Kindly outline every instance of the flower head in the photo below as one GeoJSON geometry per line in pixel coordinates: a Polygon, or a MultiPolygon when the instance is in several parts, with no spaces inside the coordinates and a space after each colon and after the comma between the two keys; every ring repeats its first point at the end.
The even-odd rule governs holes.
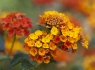
{"type": "Polygon", "coordinates": [[[32,48],[30,49],[30,53],[32,56],[36,56],[37,52],[37,49],[36,48],[32,48]]]}
{"type": "Polygon", "coordinates": [[[44,31],[44,34],[43,31],[39,30],[38,30],[28,36],[28,38],[26,38],[24,42],[25,42],[24,49],[25,47],[26,51],[28,51],[30,54],[30,58],[33,60],[35,60],[40,63],[42,62],[47,63],[51,62],[50,61],[50,59],[52,56],[51,52],[53,51],[57,52],[55,51],[57,47],[57,45],[55,43],[51,42],[53,38],[53,35],[44,31]]]}
{"type": "Polygon", "coordinates": [[[44,58],[42,58],[44,57],[39,55],[36,57],[36,61],[39,63],[42,63],[44,58]]]}
{"type": "Polygon", "coordinates": [[[45,49],[41,48],[40,48],[38,52],[39,55],[44,56],[46,52],[45,49]]]}
{"type": "Polygon", "coordinates": [[[5,17],[3,19],[2,17],[3,29],[8,31],[8,35],[11,36],[15,34],[19,35],[20,36],[24,34],[25,36],[29,35],[29,31],[28,28],[32,28],[32,23],[29,18],[27,18],[24,14],[17,12],[9,14],[5,17]]]}
{"type": "Polygon", "coordinates": [[[49,47],[48,43],[44,43],[42,47],[45,48],[49,48],[49,47]]]}
{"type": "Polygon", "coordinates": [[[42,35],[42,31],[38,30],[34,33],[38,36],[42,35]]]}
{"type": "Polygon", "coordinates": [[[53,35],[51,34],[50,34],[46,35],[46,36],[42,38],[42,42],[45,43],[49,43],[50,41],[51,40],[52,40],[53,35]]]}
{"type": "Polygon", "coordinates": [[[51,41],[49,45],[50,49],[50,50],[54,50],[58,47],[52,42],[51,41]]]}
{"type": "Polygon", "coordinates": [[[38,24],[43,25],[44,25],[48,28],[52,28],[52,26],[54,26],[58,28],[59,28],[65,23],[69,22],[69,18],[68,20],[67,16],[63,15],[65,14],[59,13],[56,11],[48,11],[43,13],[45,14],[40,16],[40,20],[39,20],[38,24]]]}
{"type": "Polygon", "coordinates": [[[36,41],[35,46],[39,48],[43,45],[42,44],[40,41],[36,41]]]}
{"type": "Polygon", "coordinates": [[[45,58],[44,56],[44,63],[49,63],[50,61],[50,56],[46,56],[45,58]]]}
{"type": "Polygon", "coordinates": [[[38,36],[34,33],[33,33],[29,35],[31,37],[28,37],[34,40],[38,39],[38,36]]]}
{"type": "Polygon", "coordinates": [[[51,34],[56,35],[58,34],[58,29],[57,28],[53,26],[51,30],[51,34]]]}
{"type": "Polygon", "coordinates": [[[60,41],[60,36],[58,35],[54,37],[53,40],[54,43],[59,43],[60,41]]]}
{"type": "MultiPolygon", "coordinates": [[[[42,16],[41,14],[40,19],[38,23],[39,25],[43,25],[47,28],[50,28],[51,29],[50,32],[51,35],[54,36],[52,39],[48,38],[44,38],[46,37],[42,38],[42,42],[47,43],[51,42],[49,41],[51,40],[55,43],[57,44],[62,43],[61,46],[63,43],[65,47],[65,51],[67,49],[72,48],[72,50],[76,50],[77,49],[76,44],[81,38],[81,36],[82,28],[73,24],[69,21],[69,19],[66,15],[62,13],[58,13],[57,11],[48,11],[43,13],[45,14],[43,15],[42,16]]],[[[86,47],[87,49],[88,45],[88,41],[87,40],[83,40],[85,41],[82,41],[82,46],[86,47]]],[[[49,47],[52,48],[52,47],[53,46],[49,47]]]]}

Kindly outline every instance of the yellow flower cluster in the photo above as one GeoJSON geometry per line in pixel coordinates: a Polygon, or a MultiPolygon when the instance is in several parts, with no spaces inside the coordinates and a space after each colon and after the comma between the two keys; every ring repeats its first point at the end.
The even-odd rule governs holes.
{"type": "Polygon", "coordinates": [[[38,24],[46,26],[46,28],[51,28],[53,26],[60,28],[63,24],[64,23],[70,22],[69,21],[69,20],[65,14],[59,13],[56,11],[48,11],[43,13],[45,14],[44,15],[40,15],[40,19],[38,23],[38,24]]]}
{"type": "Polygon", "coordinates": [[[95,55],[90,55],[92,56],[86,56],[84,59],[83,64],[84,70],[95,70],[95,55]]]}
{"type": "Polygon", "coordinates": [[[85,46],[83,47],[88,48],[88,42],[81,33],[82,28],[77,26],[72,25],[74,24],[69,23],[65,24],[64,22],[65,26],[62,26],[61,29],[59,29],[53,26],[51,30],[51,34],[55,35],[52,40],[54,41],[52,42],[59,44],[57,43],[61,43],[61,46],[63,50],[73,49],[72,50],[72,52],[77,50],[78,46],[77,47],[77,43],[81,38],[81,42],[82,46],[85,46]]]}
{"type": "Polygon", "coordinates": [[[51,34],[47,34],[47,32],[39,30],[35,31],[34,33],[30,34],[28,38],[25,39],[25,43],[24,47],[30,54],[31,59],[33,59],[37,61],[37,62],[41,62],[48,63],[50,62],[51,55],[52,55],[55,53],[52,54],[52,52],[56,50],[57,47],[55,43],[51,42],[51,41],[53,37],[53,35],[51,34]]]}

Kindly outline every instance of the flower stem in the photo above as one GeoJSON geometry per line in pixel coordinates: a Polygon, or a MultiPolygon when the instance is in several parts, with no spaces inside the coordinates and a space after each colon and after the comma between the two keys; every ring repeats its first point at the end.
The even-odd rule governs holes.
{"type": "Polygon", "coordinates": [[[8,59],[10,57],[12,50],[13,49],[16,38],[16,34],[14,34],[14,36],[12,44],[10,50],[8,54],[8,59]]]}

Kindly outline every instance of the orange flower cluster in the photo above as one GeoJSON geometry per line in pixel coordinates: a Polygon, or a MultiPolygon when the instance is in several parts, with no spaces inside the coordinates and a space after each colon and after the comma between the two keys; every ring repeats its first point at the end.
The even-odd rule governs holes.
{"type": "Polygon", "coordinates": [[[57,27],[61,27],[61,26],[65,24],[63,23],[68,23],[69,21],[69,20],[65,14],[59,13],[56,11],[47,11],[49,12],[45,12],[44,15],[40,15],[40,19],[38,23],[39,24],[43,25],[47,28],[51,28],[53,26],[57,27]]]}
{"type": "Polygon", "coordinates": [[[40,19],[38,23],[40,25],[44,25],[45,27],[50,29],[50,32],[48,33],[45,31],[38,30],[33,33],[29,35],[29,37],[25,39],[25,42],[24,47],[30,54],[31,59],[36,60],[38,62],[40,62],[49,63],[51,58],[56,56],[56,50],[57,52],[56,48],[60,48],[60,46],[62,50],[67,51],[70,49],[72,49],[72,52],[75,52],[77,50],[78,46],[77,47],[77,43],[80,39],[82,46],[85,46],[83,47],[88,48],[88,41],[86,40],[81,32],[82,28],[78,26],[76,26],[69,21],[69,20],[64,14],[56,12],[57,11],[47,11],[49,12],[45,12],[45,14],[41,16],[40,15],[40,19]]]}
{"type": "Polygon", "coordinates": [[[44,63],[49,63],[50,61],[51,56],[55,56],[56,52],[55,53],[57,46],[54,42],[51,41],[53,37],[53,35],[49,33],[48,35],[46,31],[36,30],[38,31],[36,31],[28,36],[29,37],[25,39],[25,42],[24,47],[30,54],[30,58],[37,61],[37,62],[41,62],[44,61],[44,63]]]}

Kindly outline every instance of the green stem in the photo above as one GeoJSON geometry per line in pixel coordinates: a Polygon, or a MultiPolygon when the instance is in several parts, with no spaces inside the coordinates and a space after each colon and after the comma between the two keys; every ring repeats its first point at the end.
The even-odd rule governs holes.
{"type": "Polygon", "coordinates": [[[16,34],[14,34],[14,36],[12,44],[10,50],[8,54],[8,58],[9,58],[11,53],[14,46],[14,45],[16,38],[16,34]]]}

